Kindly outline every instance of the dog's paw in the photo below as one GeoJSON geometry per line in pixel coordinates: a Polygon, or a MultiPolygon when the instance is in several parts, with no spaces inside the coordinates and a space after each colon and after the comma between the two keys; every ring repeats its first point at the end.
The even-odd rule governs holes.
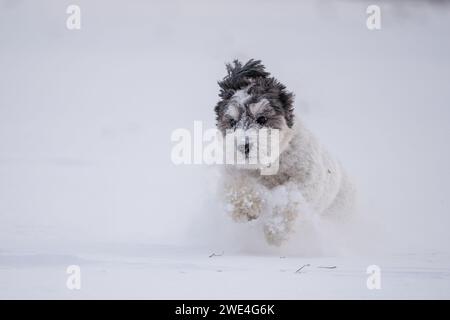
{"type": "Polygon", "coordinates": [[[247,186],[240,186],[240,188],[234,188],[228,191],[226,196],[227,206],[227,210],[230,214],[234,221],[241,222],[250,221],[256,219],[260,216],[265,201],[263,197],[262,191],[253,189],[247,186]]]}
{"type": "Polygon", "coordinates": [[[269,219],[266,220],[264,224],[264,232],[266,240],[270,245],[280,246],[284,241],[288,240],[289,236],[293,231],[294,227],[294,223],[297,213],[296,206],[288,207],[283,207],[275,206],[273,210],[272,214],[269,219]]]}

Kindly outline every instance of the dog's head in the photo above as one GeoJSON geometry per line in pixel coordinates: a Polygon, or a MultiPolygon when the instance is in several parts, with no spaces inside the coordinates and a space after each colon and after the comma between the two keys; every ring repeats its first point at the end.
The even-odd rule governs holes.
{"type": "MultiPolygon", "coordinates": [[[[266,129],[278,129],[280,141],[280,153],[285,149],[289,142],[294,121],[293,94],[286,91],[285,86],[269,75],[261,61],[250,60],[243,65],[237,59],[231,64],[227,64],[227,74],[222,81],[219,81],[220,91],[219,96],[221,99],[217,104],[215,108],[217,119],[217,126],[224,136],[229,132],[239,129],[244,131],[266,129]]],[[[242,152],[247,157],[252,147],[247,141],[243,146],[238,146],[238,150],[242,152]]]]}

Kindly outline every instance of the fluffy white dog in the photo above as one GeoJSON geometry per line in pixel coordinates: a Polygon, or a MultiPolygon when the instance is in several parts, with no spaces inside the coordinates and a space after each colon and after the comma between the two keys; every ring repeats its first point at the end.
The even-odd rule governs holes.
{"type": "MultiPolygon", "coordinates": [[[[295,222],[304,220],[310,215],[334,218],[346,217],[353,211],[354,189],[340,164],[331,158],[314,137],[298,119],[294,119],[293,94],[286,91],[286,87],[268,74],[260,61],[249,60],[244,66],[237,60],[227,66],[228,75],[219,83],[221,90],[219,95],[221,99],[215,107],[218,128],[224,136],[238,129],[244,131],[265,129],[279,129],[279,154],[277,158],[278,168],[275,174],[261,174],[261,168],[253,166],[226,166],[225,169],[222,194],[231,217],[236,221],[243,222],[257,219],[261,221],[262,229],[268,244],[279,245],[289,238],[290,234],[295,231],[295,222]]],[[[237,151],[247,159],[257,146],[247,139],[238,142],[237,151]]]]}

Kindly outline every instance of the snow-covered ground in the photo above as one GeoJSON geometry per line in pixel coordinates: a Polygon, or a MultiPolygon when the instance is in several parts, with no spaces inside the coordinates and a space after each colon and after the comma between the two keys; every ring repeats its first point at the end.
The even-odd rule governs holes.
{"type": "Polygon", "coordinates": [[[374,1],[276,1],[272,0],[186,1],[114,1],[0,0],[0,298],[443,298],[450,298],[450,149],[447,142],[450,135],[450,6],[437,1],[377,1],[382,11],[382,30],[370,31],[366,28],[366,7],[374,1]],[[299,231],[291,243],[281,248],[268,248],[250,226],[231,223],[215,200],[216,169],[205,166],[175,166],[170,159],[172,131],[178,128],[193,129],[194,120],[202,120],[205,127],[214,127],[213,108],[217,100],[217,80],[224,76],[224,63],[233,59],[261,58],[269,71],[296,93],[296,114],[342,162],[358,185],[360,213],[354,224],[338,227],[320,224],[311,232],[299,231]],[[66,7],[73,3],[81,6],[82,30],[66,30],[66,7]],[[67,290],[66,267],[79,264],[82,276],[82,290],[67,290]],[[368,290],[366,269],[370,264],[381,267],[381,290],[368,290]],[[223,255],[208,257],[214,252],[223,255]]]}
{"type": "Polygon", "coordinates": [[[225,252],[218,252],[218,256],[211,256],[213,252],[183,247],[160,245],[109,246],[98,246],[89,253],[80,255],[36,253],[32,254],[2,253],[1,262],[0,298],[86,299],[112,298],[131,299],[401,299],[448,299],[450,283],[450,255],[436,252],[424,254],[409,254],[386,256],[354,257],[303,257],[236,254],[229,255],[225,252]],[[67,276],[66,267],[72,264],[81,266],[81,290],[69,290],[66,286],[67,276]],[[368,290],[366,283],[368,278],[367,267],[375,263],[381,267],[381,290],[368,290]]]}

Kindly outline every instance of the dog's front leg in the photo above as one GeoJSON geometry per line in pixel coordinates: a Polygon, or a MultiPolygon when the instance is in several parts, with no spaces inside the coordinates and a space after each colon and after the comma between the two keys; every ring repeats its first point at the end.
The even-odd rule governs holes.
{"type": "Polygon", "coordinates": [[[240,176],[229,176],[225,183],[225,188],[224,192],[226,205],[227,210],[235,221],[240,222],[250,221],[256,219],[261,215],[265,202],[264,193],[266,192],[263,187],[256,182],[254,178],[244,175],[240,176]]]}
{"type": "Polygon", "coordinates": [[[272,189],[270,193],[270,203],[268,206],[267,215],[264,220],[263,228],[266,240],[269,244],[278,246],[288,239],[290,235],[294,230],[295,221],[297,217],[302,210],[304,201],[299,190],[293,185],[287,185],[272,189]]]}

